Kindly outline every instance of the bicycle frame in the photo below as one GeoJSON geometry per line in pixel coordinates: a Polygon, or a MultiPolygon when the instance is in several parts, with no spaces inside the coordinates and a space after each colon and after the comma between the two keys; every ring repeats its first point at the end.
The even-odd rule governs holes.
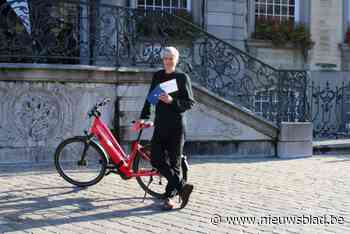
{"type": "Polygon", "coordinates": [[[132,143],[132,149],[130,155],[126,154],[108,127],[99,116],[95,116],[90,132],[91,134],[97,138],[102,148],[106,151],[110,158],[116,166],[120,173],[124,174],[127,178],[142,176],[152,176],[159,175],[159,172],[152,170],[141,170],[135,173],[132,169],[133,162],[138,152],[143,158],[150,160],[149,158],[142,150],[143,146],[139,144],[140,136],[142,132],[139,133],[139,138],[132,143]]]}

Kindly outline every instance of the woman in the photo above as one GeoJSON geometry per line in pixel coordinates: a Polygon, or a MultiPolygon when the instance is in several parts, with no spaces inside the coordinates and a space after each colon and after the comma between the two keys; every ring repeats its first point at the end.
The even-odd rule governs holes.
{"type": "MultiPolygon", "coordinates": [[[[185,127],[186,123],[185,116],[185,111],[189,110],[195,103],[193,96],[190,79],[186,74],[175,69],[179,58],[179,53],[177,49],[173,47],[166,47],[164,50],[163,59],[164,69],[155,73],[153,77],[148,95],[152,95],[155,88],[163,87],[165,91],[159,96],[154,96],[160,100],[152,103],[156,105],[156,111],[154,123],[155,127],[152,139],[152,149],[151,153],[152,157],[151,162],[153,167],[157,168],[159,171],[168,181],[166,188],[166,197],[164,203],[164,209],[169,210],[175,208],[175,203],[172,199],[178,193],[182,201],[181,208],[184,208],[187,204],[191,193],[193,189],[193,185],[184,183],[181,174],[181,156],[183,152],[183,148],[185,139],[185,127]],[[168,163],[165,157],[165,151],[170,159],[168,163]],[[164,88],[165,84],[171,84],[169,89],[164,88]],[[172,91],[167,93],[166,90],[172,91]]],[[[150,108],[151,106],[150,99],[146,99],[138,124],[142,122],[150,117],[150,108]]]]}

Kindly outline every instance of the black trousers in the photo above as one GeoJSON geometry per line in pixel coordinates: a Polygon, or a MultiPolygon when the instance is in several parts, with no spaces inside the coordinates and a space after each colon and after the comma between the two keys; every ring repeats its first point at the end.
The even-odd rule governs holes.
{"type": "Polygon", "coordinates": [[[175,129],[161,128],[156,127],[152,139],[151,162],[152,166],[159,170],[160,174],[164,176],[167,179],[168,183],[166,187],[166,197],[174,197],[182,188],[184,184],[182,179],[181,160],[185,138],[184,129],[181,127],[175,129]]]}

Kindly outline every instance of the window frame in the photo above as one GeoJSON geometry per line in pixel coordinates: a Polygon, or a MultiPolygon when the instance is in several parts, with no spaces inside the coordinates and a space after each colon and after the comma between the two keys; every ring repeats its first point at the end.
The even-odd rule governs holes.
{"type": "MultiPolygon", "coordinates": [[[[299,23],[301,23],[309,25],[310,21],[310,14],[311,14],[310,10],[311,0],[295,0],[294,17],[294,22],[299,23]]],[[[256,8],[255,4],[256,0],[248,0],[248,9],[250,9],[248,17],[248,30],[247,28],[248,34],[248,39],[255,31],[255,8],[256,8]]]]}
{"type": "Polygon", "coordinates": [[[164,7],[164,0],[161,0],[162,4],[159,8],[159,6],[156,6],[156,1],[154,0],[152,5],[147,5],[147,0],[143,0],[144,2],[144,4],[143,5],[139,5],[138,0],[136,0],[135,7],[138,8],[151,9],[149,8],[155,9],[168,10],[171,12],[178,10],[186,10],[189,12],[191,12],[192,9],[191,8],[192,3],[191,0],[186,0],[186,6],[185,8],[181,7],[179,7],[181,0],[169,0],[170,2],[170,7],[164,7]],[[177,7],[175,7],[172,5],[173,1],[177,1],[178,2],[177,7]]]}
{"type": "MultiPolygon", "coordinates": [[[[272,15],[269,15],[266,9],[266,15],[264,16],[270,16],[274,17],[276,16],[281,18],[282,19],[284,17],[290,18],[294,18],[294,22],[299,22],[300,20],[300,0],[294,0],[294,5],[285,4],[279,3],[280,4],[277,4],[281,6],[281,9],[280,14],[276,15],[275,14],[275,4],[277,5],[274,1],[276,0],[271,0],[273,1],[272,3],[268,3],[266,0],[265,4],[266,8],[272,5],[272,11],[273,11],[272,15]],[[286,15],[282,14],[282,6],[285,6],[288,8],[289,7],[294,6],[294,10],[292,15],[291,13],[289,16],[289,14],[288,10],[286,15]],[[294,16],[292,17],[288,17],[290,16],[294,16]]],[[[256,17],[256,9],[258,6],[256,3],[256,0],[254,2],[254,6],[253,10],[254,14],[254,17],[256,17]]],[[[259,2],[259,6],[261,5],[265,5],[260,3],[259,2]]],[[[259,10],[258,12],[260,13],[259,10]]]]}

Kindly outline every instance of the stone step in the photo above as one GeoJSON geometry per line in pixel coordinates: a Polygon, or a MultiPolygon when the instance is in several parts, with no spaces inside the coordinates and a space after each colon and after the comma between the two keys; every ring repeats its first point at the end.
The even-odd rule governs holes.
{"type": "Polygon", "coordinates": [[[316,141],[313,142],[313,150],[314,154],[326,155],[333,154],[346,154],[350,153],[350,139],[338,139],[334,140],[316,141]]]}
{"type": "Polygon", "coordinates": [[[255,157],[275,157],[274,143],[271,141],[199,141],[197,142],[186,142],[184,148],[184,153],[191,158],[195,155],[199,157],[208,158],[215,158],[219,156],[226,158],[237,158],[248,157],[246,158],[255,157]]]}

